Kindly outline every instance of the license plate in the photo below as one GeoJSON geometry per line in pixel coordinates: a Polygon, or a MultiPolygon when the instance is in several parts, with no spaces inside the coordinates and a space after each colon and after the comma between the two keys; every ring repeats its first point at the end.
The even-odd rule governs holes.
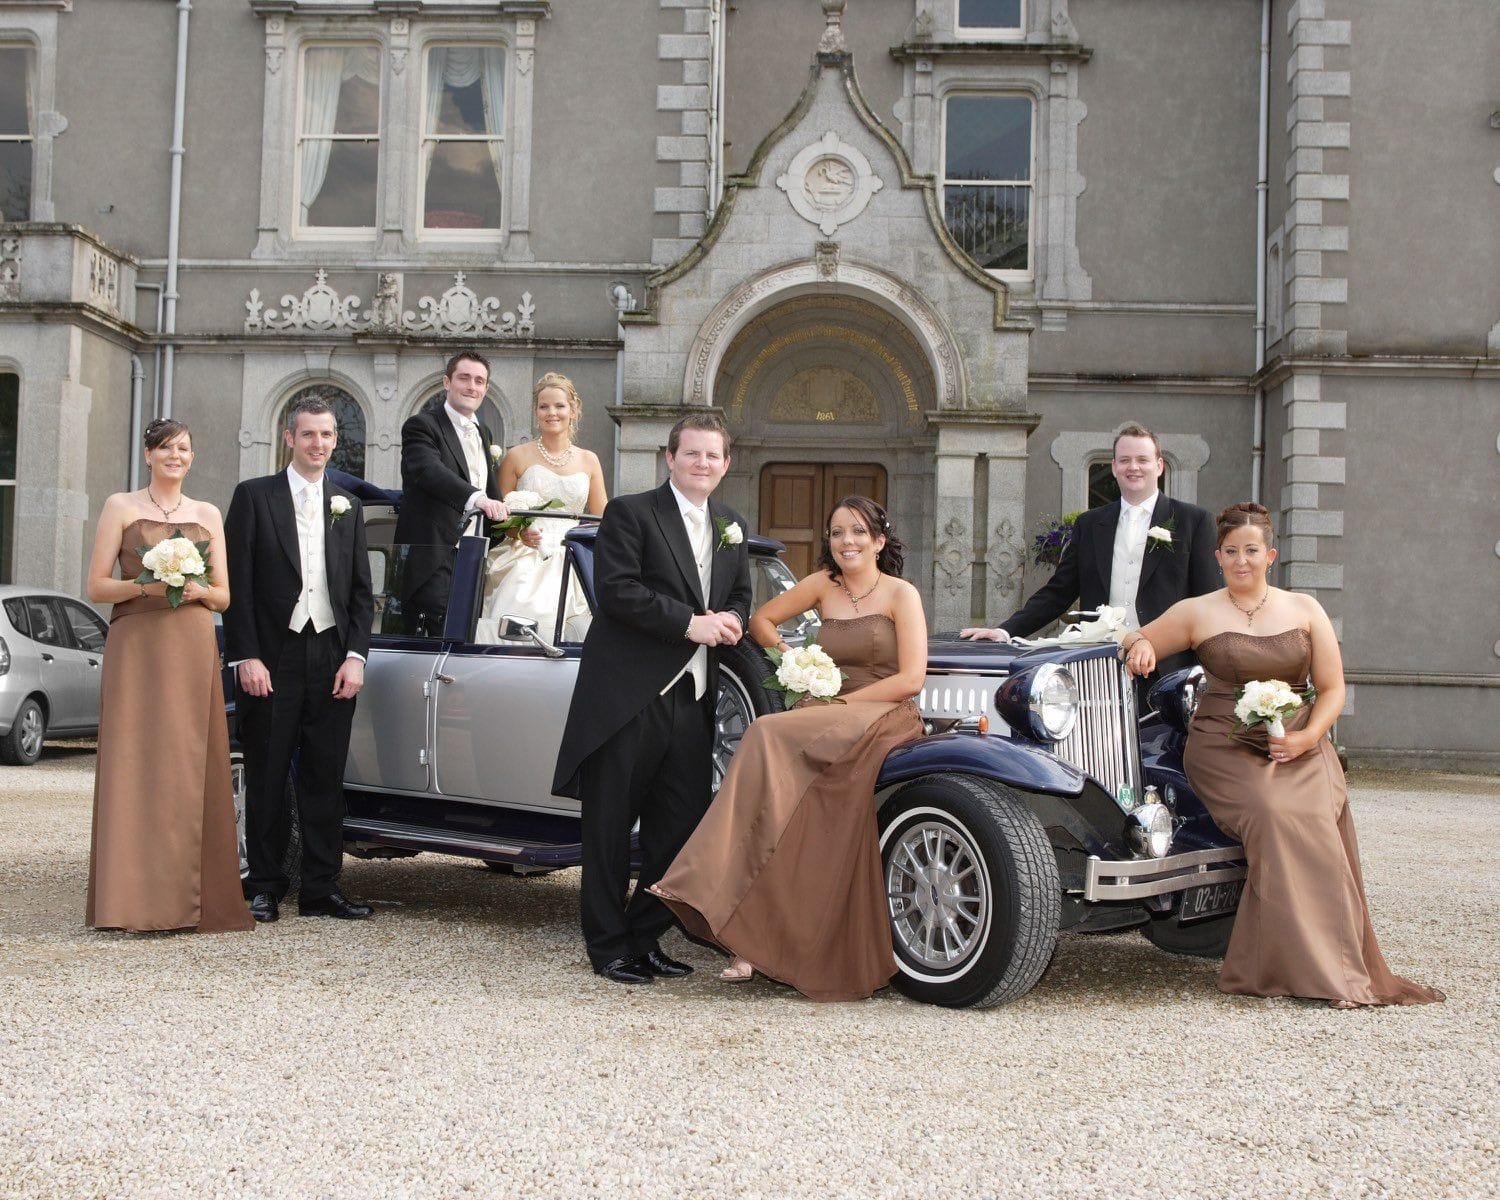
{"type": "Polygon", "coordinates": [[[1231,913],[1236,910],[1246,881],[1240,880],[1201,885],[1184,890],[1179,910],[1179,924],[1186,924],[1231,913]]]}

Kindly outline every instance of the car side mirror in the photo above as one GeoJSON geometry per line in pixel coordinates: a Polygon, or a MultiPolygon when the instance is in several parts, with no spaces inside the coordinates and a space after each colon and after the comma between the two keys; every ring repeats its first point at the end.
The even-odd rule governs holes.
{"type": "Polygon", "coordinates": [[[501,616],[498,625],[498,637],[502,640],[514,640],[528,642],[540,648],[548,658],[560,658],[564,656],[564,651],[544,641],[538,634],[538,624],[534,619],[507,614],[501,616]]]}

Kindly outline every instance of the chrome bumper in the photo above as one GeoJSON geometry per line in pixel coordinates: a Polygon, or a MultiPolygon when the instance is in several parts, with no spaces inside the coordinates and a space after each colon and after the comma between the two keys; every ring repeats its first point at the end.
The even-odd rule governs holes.
{"type": "Polygon", "coordinates": [[[1106,861],[1094,855],[1087,858],[1083,896],[1087,902],[1138,899],[1181,891],[1189,887],[1237,880],[1246,877],[1245,854],[1241,847],[1227,847],[1171,855],[1164,858],[1106,861]]]}

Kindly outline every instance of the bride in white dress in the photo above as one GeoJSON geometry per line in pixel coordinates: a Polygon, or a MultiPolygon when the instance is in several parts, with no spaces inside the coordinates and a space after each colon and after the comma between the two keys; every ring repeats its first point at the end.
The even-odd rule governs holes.
{"type": "MultiPolygon", "coordinates": [[[[581,400],[571,381],[564,375],[549,372],[538,380],[533,390],[537,439],[513,447],[500,462],[499,483],[503,496],[518,490],[539,494],[542,505],[553,499],[562,501],[560,512],[601,514],[607,499],[601,465],[595,453],[573,444],[581,413],[581,400]]],[[[562,546],[564,536],[578,521],[549,516],[537,518],[530,528],[509,536],[502,545],[491,551],[484,606],[474,637],[478,643],[497,642],[500,617],[509,615],[535,619],[538,634],[550,644],[555,636],[565,556],[562,546]]],[[[589,610],[575,576],[570,585],[562,622],[566,640],[582,640],[589,610]]]]}

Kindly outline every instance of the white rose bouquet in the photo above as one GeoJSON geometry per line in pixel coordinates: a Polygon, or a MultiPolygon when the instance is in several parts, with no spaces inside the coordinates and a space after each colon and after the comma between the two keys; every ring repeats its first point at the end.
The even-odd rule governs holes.
{"type": "Polygon", "coordinates": [[[827,702],[842,703],[838,696],[846,676],[822,647],[810,642],[801,647],[783,652],[775,648],[767,649],[766,653],[776,668],[776,676],[763,685],[769,690],[782,692],[790,706],[807,696],[827,702]]]}
{"type": "Polygon", "coordinates": [[[1271,736],[1281,737],[1285,735],[1284,721],[1315,697],[1311,688],[1299,693],[1282,680],[1251,680],[1237,690],[1234,712],[1240,729],[1248,729],[1263,723],[1271,736]]]}
{"type": "Polygon", "coordinates": [[[143,570],[134,582],[138,584],[161,582],[166,585],[166,597],[171,607],[175,609],[183,603],[183,590],[190,577],[204,587],[211,586],[212,580],[206,557],[210,541],[195,542],[185,536],[179,527],[170,536],[153,546],[136,548],[142,559],[143,570]]]}

